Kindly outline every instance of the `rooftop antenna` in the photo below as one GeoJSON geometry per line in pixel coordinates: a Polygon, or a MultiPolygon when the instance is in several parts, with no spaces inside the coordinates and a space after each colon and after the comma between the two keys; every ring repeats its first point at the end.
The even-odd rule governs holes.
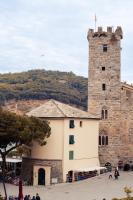
{"type": "Polygon", "coordinates": [[[95,21],[95,31],[96,33],[97,23],[97,17],[95,13],[95,19],[94,17],[95,21]]]}

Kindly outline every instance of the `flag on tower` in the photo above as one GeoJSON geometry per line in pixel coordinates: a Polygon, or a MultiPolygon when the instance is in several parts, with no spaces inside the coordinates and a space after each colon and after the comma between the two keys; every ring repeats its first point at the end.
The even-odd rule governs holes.
{"type": "Polygon", "coordinates": [[[95,30],[96,32],[96,28],[97,18],[96,13],[94,18],[95,22],[95,30]]]}
{"type": "Polygon", "coordinates": [[[95,23],[97,20],[96,14],[95,13],[95,23]]]}

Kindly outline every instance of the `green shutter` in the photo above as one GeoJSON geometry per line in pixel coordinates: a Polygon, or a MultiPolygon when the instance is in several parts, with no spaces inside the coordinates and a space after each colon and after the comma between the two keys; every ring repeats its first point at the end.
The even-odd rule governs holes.
{"type": "Polygon", "coordinates": [[[74,139],[74,135],[69,135],[69,144],[74,144],[75,143],[74,139]]]}
{"type": "Polygon", "coordinates": [[[74,122],[74,120],[70,120],[69,123],[69,128],[74,128],[75,127],[74,122]]]}
{"type": "Polygon", "coordinates": [[[73,160],[74,158],[74,151],[69,151],[69,160],[73,160]]]}

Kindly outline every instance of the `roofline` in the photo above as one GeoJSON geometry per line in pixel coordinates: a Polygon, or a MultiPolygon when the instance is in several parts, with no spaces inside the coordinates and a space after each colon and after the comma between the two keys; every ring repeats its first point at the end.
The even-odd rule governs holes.
{"type": "Polygon", "coordinates": [[[52,119],[67,119],[65,118],[70,119],[85,119],[96,120],[100,120],[102,118],[98,117],[100,118],[94,118],[88,117],[90,118],[84,117],[37,117],[39,118],[52,119]]]}
{"type": "Polygon", "coordinates": [[[121,87],[124,87],[128,89],[133,90],[133,85],[128,84],[124,82],[125,83],[121,82],[121,87]]]}

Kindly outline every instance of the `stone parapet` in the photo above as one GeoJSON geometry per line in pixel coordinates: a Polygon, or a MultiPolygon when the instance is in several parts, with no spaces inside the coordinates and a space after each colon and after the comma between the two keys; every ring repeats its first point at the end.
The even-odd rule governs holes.
{"type": "Polygon", "coordinates": [[[107,30],[105,31],[104,32],[102,27],[98,27],[96,31],[93,29],[89,29],[88,32],[87,37],[88,41],[93,38],[94,39],[96,38],[107,37],[111,38],[113,40],[119,40],[123,38],[123,34],[122,29],[120,26],[117,26],[117,27],[114,31],[113,27],[107,27],[107,30]]]}

